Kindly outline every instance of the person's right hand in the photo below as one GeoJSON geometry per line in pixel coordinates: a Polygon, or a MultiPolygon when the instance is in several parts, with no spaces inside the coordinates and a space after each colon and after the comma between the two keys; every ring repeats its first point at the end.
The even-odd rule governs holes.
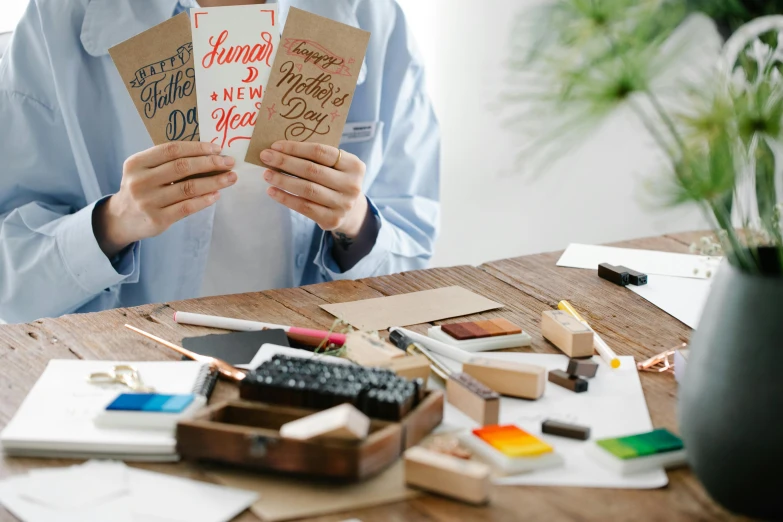
{"type": "Polygon", "coordinates": [[[219,198],[219,191],[234,184],[238,178],[236,172],[223,172],[233,168],[234,158],[219,156],[221,150],[218,145],[202,142],[171,142],[148,149],[128,158],[124,164],[120,190],[94,211],[93,218],[93,227],[98,243],[109,259],[134,242],[161,234],[176,222],[214,204],[219,198]],[[182,180],[198,174],[205,174],[213,172],[222,172],[213,176],[182,180]]]}

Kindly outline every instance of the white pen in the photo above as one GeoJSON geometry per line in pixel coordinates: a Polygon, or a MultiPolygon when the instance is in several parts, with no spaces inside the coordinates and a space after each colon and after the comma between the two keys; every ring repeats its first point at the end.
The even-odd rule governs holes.
{"type": "Polygon", "coordinates": [[[466,362],[472,358],[474,354],[467,352],[426,336],[404,328],[396,327],[392,327],[389,331],[399,331],[413,341],[420,344],[425,348],[437,354],[462,363],[466,362]]]}
{"type": "Polygon", "coordinates": [[[344,334],[282,325],[208,315],[176,311],[174,312],[174,321],[181,324],[185,324],[209,327],[235,331],[258,331],[266,329],[281,329],[291,334],[306,336],[316,338],[326,338],[330,342],[341,347],[345,342],[346,338],[344,334]]]}

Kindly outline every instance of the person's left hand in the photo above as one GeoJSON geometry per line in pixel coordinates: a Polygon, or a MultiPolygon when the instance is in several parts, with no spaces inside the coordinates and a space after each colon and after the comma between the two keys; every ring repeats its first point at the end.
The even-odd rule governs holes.
{"type": "Polygon", "coordinates": [[[318,144],[287,141],[279,141],[260,153],[260,159],[267,165],[282,172],[267,169],[264,173],[264,178],[271,186],[267,191],[268,195],[281,204],[313,220],[325,231],[330,231],[338,237],[357,238],[368,213],[368,203],[361,189],[366,167],[357,156],[330,146],[318,144]]]}

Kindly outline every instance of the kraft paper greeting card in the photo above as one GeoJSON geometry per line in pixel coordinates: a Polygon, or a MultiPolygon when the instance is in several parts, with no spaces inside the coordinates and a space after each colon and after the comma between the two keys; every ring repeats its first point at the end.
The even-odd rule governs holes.
{"type": "Polygon", "coordinates": [[[159,145],[171,141],[199,141],[199,124],[197,112],[197,101],[190,22],[186,13],[182,13],[109,49],[110,55],[155,145],[159,145]]]}
{"type": "Polygon", "coordinates": [[[203,9],[191,8],[191,17],[196,76],[198,87],[198,102],[202,141],[216,143],[223,147],[223,154],[228,155],[240,162],[244,160],[261,105],[280,38],[277,4],[260,4],[203,9]]]}
{"type": "Polygon", "coordinates": [[[263,99],[246,158],[247,162],[263,166],[259,156],[261,151],[270,147],[275,141],[284,140],[319,143],[334,146],[339,144],[370,37],[368,32],[292,7],[287,18],[279,49],[275,58],[267,90],[263,99]]]}

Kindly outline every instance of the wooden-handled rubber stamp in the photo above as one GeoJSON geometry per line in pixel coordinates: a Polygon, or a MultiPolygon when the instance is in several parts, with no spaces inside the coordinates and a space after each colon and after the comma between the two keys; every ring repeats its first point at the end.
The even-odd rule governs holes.
{"type": "Polygon", "coordinates": [[[452,373],[449,377],[446,384],[447,401],[482,426],[498,424],[499,419],[500,395],[471,376],[464,373],[452,373]]]}
{"type": "Polygon", "coordinates": [[[579,377],[574,375],[570,375],[564,371],[560,370],[553,370],[549,372],[549,381],[577,393],[586,392],[588,389],[588,381],[579,377]]]}
{"type": "Polygon", "coordinates": [[[404,453],[405,476],[406,484],[472,504],[483,504],[489,501],[490,491],[490,468],[481,462],[462,459],[436,452],[418,446],[409,449],[404,453]]]}
{"type": "Polygon", "coordinates": [[[623,266],[617,266],[616,269],[628,274],[630,284],[638,286],[642,286],[647,284],[648,280],[648,276],[647,275],[628,268],[623,266]]]}
{"type": "Polygon", "coordinates": [[[630,278],[629,273],[608,263],[603,263],[598,265],[598,276],[601,278],[620,286],[627,286],[630,282],[630,278]]]}
{"type": "Polygon", "coordinates": [[[553,420],[546,420],[542,422],[541,429],[542,433],[569,438],[579,440],[585,440],[589,439],[591,430],[587,427],[572,424],[553,420]]]}
{"type": "Polygon", "coordinates": [[[591,378],[596,375],[599,365],[590,359],[570,359],[567,367],[566,374],[587,378],[591,378]]]}
{"type": "Polygon", "coordinates": [[[350,440],[362,440],[367,438],[371,419],[350,404],[346,403],[340,405],[287,423],[281,426],[280,435],[284,438],[300,440],[310,440],[326,438],[350,440]]]}
{"type": "Polygon", "coordinates": [[[344,344],[345,357],[362,366],[379,366],[391,360],[407,356],[404,351],[389,343],[373,336],[368,333],[356,331],[346,335],[346,340],[344,344]]]}
{"type": "Polygon", "coordinates": [[[426,385],[430,372],[430,362],[424,355],[407,355],[403,357],[395,357],[384,363],[379,364],[376,366],[389,369],[399,376],[409,380],[422,379],[426,385]]]}
{"type": "Polygon", "coordinates": [[[593,331],[568,313],[558,310],[547,310],[542,313],[541,330],[543,336],[570,357],[588,357],[593,355],[593,331]]]}
{"type": "Polygon", "coordinates": [[[546,369],[540,366],[520,363],[510,361],[484,358],[474,358],[463,364],[463,372],[469,375],[500,394],[528,399],[538,399],[543,395],[546,381],[546,369]]]}

